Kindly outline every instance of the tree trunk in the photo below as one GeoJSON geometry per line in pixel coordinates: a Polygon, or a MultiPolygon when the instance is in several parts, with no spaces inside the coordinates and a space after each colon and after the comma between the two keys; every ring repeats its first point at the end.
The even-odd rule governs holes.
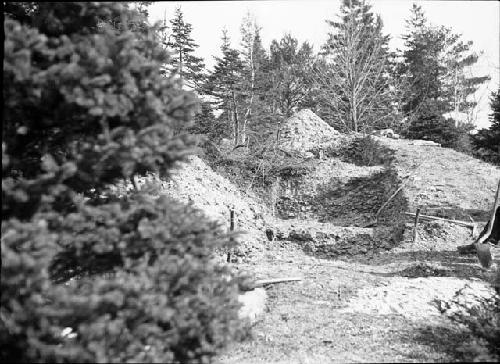
{"type": "Polygon", "coordinates": [[[240,137],[239,130],[240,126],[239,125],[238,114],[236,100],[235,93],[233,89],[232,94],[232,111],[234,130],[234,145],[237,146],[239,142],[240,137]]]}
{"type": "MultiPolygon", "coordinates": [[[[255,68],[253,56],[253,49],[251,46],[249,51],[250,57],[251,78],[250,93],[250,100],[246,112],[244,116],[241,134],[241,142],[244,144],[246,141],[246,129],[249,117],[251,116],[251,111],[254,97],[255,79],[255,68]]],[[[253,40],[252,43],[253,45],[253,40]]]]}
{"type": "Polygon", "coordinates": [[[351,108],[351,112],[352,124],[355,132],[357,133],[358,131],[358,122],[356,104],[356,93],[354,92],[352,93],[351,108]]]}

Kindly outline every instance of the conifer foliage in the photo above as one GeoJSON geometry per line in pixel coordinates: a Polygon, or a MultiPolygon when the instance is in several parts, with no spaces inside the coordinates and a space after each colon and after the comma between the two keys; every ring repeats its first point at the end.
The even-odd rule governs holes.
{"type": "Polygon", "coordinates": [[[231,41],[226,30],[223,30],[222,37],[222,43],[220,49],[223,57],[214,57],[216,62],[213,70],[209,75],[203,89],[204,92],[216,98],[215,107],[223,110],[222,117],[226,124],[226,130],[232,130],[231,134],[225,135],[231,137],[236,143],[239,139],[239,128],[238,120],[240,95],[242,88],[243,69],[244,67],[240,52],[231,46],[231,41]]]}
{"type": "Polygon", "coordinates": [[[279,112],[288,117],[290,116],[293,111],[302,106],[306,106],[314,86],[312,71],[314,64],[314,56],[312,47],[309,43],[305,42],[299,46],[298,40],[290,34],[285,34],[280,41],[273,40],[270,47],[270,60],[271,66],[270,77],[272,84],[271,93],[274,112],[279,112]]]}
{"type": "Polygon", "coordinates": [[[490,116],[491,126],[488,128],[479,130],[477,134],[473,136],[472,142],[476,150],[477,155],[489,162],[500,165],[500,89],[491,94],[491,105],[492,113],[490,116]]]}
{"type": "Polygon", "coordinates": [[[345,129],[358,132],[391,115],[392,111],[391,106],[388,100],[389,95],[388,66],[389,68],[388,47],[389,37],[382,33],[383,24],[380,16],[375,16],[371,10],[371,6],[363,0],[344,0],[341,6],[339,21],[327,21],[332,30],[326,43],[323,48],[323,61],[317,69],[317,79],[323,91],[323,101],[326,117],[336,124],[342,123],[345,129]]]}
{"type": "Polygon", "coordinates": [[[170,20],[171,26],[171,32],[165,45],[169,50],[173,51],[172,61],[169,67],[170,71],[176,71],[185,84],[196,90],[200,88],[205,78],[205,66],[202,58],[195,56],[194,53],[198,46],[191,37],[192,25],[184,20],[184,16],[180,7],[177,7],[174,18],[170,20]]]}
{"type": "Polygon", "coordinates": [[[451,147],[459,137],[471,129],[472,113],[476,103],[472,97],[480,85],[489,79],[489,76],[476,77],[470,74],[470,67],[477,62],[479,55],[472,51],[472,42],[464,42],[459,35],[455,34],[448,28],[435,26],[429,23],[421,7],[414,4],[411,13],[410,17],[407,21],[407,33],[402,37],[405,41],[405,48],[401,55],[402,60],[398,68],[398,76],[406,86],[403,91],[402,108],[404,115],[408,117],[410,122],[406,135],[411,138],[420,139],[424,138],[436,141],[451,147]],[[444,115],[453,111],[455,116],[459,113],[466,113],[469,117],[469,123],[461,123],[450,118],[446,119],[444,115]]]}
{"type": "Polygon", "coordinates": [[[3,362],[207,362],[231,338],[238,336],[237,301],[238,277],[212,260],[213,251],[232,244],[219,226],[209,221],[198,211],[148,189],[136,190],[122,196],[107,188],[111,184],[151,170],[166,176],[177,161],[183,160],[195,144],[191,136],[173,131],[190,123],[198,106],[194,94],[183,90],[177,76],[162,74],[161,66],[174,62],[159,42],[157,29],[148,25],[144,18],[125,3],[41,2],[37,3],[11,3],[5,7],[4,118],[2,129],[2,239],[0,356],[3,362]]]}

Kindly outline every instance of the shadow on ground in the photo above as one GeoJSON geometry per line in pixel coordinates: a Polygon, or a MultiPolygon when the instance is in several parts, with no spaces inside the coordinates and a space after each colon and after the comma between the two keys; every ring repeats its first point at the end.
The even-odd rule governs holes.
{"type": "MultiPolygon", "coordinates": [[[[438,352],[442,352],[459,361],[463,361],[463,354],[460,350],[460,348],[464,342],[472,340],[473,336],[468,330],[461,330],[455,327],[433,326],[427,326],[415,327],[411,336],[402,338],[403,343],[406,340],[408,344],[412,344],[416,343],[427,346],[438,352]]],[[[415,359],[420,359],[416,357],[415,359]]]]}

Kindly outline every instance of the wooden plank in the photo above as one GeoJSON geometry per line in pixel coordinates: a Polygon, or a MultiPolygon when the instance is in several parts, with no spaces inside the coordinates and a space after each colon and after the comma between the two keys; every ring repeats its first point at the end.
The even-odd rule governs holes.
{"type": "MultiPolygon", "coordinates": [[[[438,217],[434,216],[420,214],[418,218],[425,220],[432,220],[448,222],[456,224],[473,229],[475,225],[476,224],[469,223],[464,221],[448,219],[438,217]]],[[[416,214],[414,213],[405,212],[405,215],[412,217],[416,217],[416,214]]]]}
{"type": "Polygon", "coordinates": [[[285,278],[265,279],[261,280],[257,280],[254,285],[255,289],[257,287],[262,287],[266,285],[274,284],[279,283],[296,281],[300,281],[303,279],[299,277],[287,277],[285,278]]]}

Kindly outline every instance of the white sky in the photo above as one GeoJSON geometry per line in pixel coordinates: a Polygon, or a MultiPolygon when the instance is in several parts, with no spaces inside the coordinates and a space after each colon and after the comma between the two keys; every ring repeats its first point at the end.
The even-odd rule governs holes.
{"type": "MultiPolygon", "coordinates": [[[[268,0],[266,1],[179,1],[155,2],[149,8],[151,22],[161,20],[166,16],[167,21],[173,18],[176,7],[181,6],[185,21],[193,25],[192,37],[199,46],[197,55],[203,57],[209,69],[214,65],[213,56],[220,56],[220,50],[222,29],[226,26],[233,45],[239,47],[241,21],[248,11],[254,15],[261,29],[261,35],[264,47],[268,48],[273,39],[279,39],[288,31],[301,42],[307,40],[317,52],[327,38],[328,26],[325,19],[335,19],[340,6],[340,0],[268,0]]],[[[381,16],[384,23],[384,33],[392,35],[390,46],[394,49],[402,46],[401,36],[405,31],[405,21],[409,16],[413,2],[421,5],[428,19],[432,24],[450,27],[454,32],[462,34],[465,41],[473,41],[473,49],[478,52],[484,52],[473,71],[474,75],[490,75],[492,79],[477,92],[476,97],[479,101],[477,113],[477,128],[489,127],[488,114],[490,113],[489,102],[491,91],[498,89],[500,68],[500,1],[419,1],[397,0],[371,0],[372,10],[381,16]]]]}

